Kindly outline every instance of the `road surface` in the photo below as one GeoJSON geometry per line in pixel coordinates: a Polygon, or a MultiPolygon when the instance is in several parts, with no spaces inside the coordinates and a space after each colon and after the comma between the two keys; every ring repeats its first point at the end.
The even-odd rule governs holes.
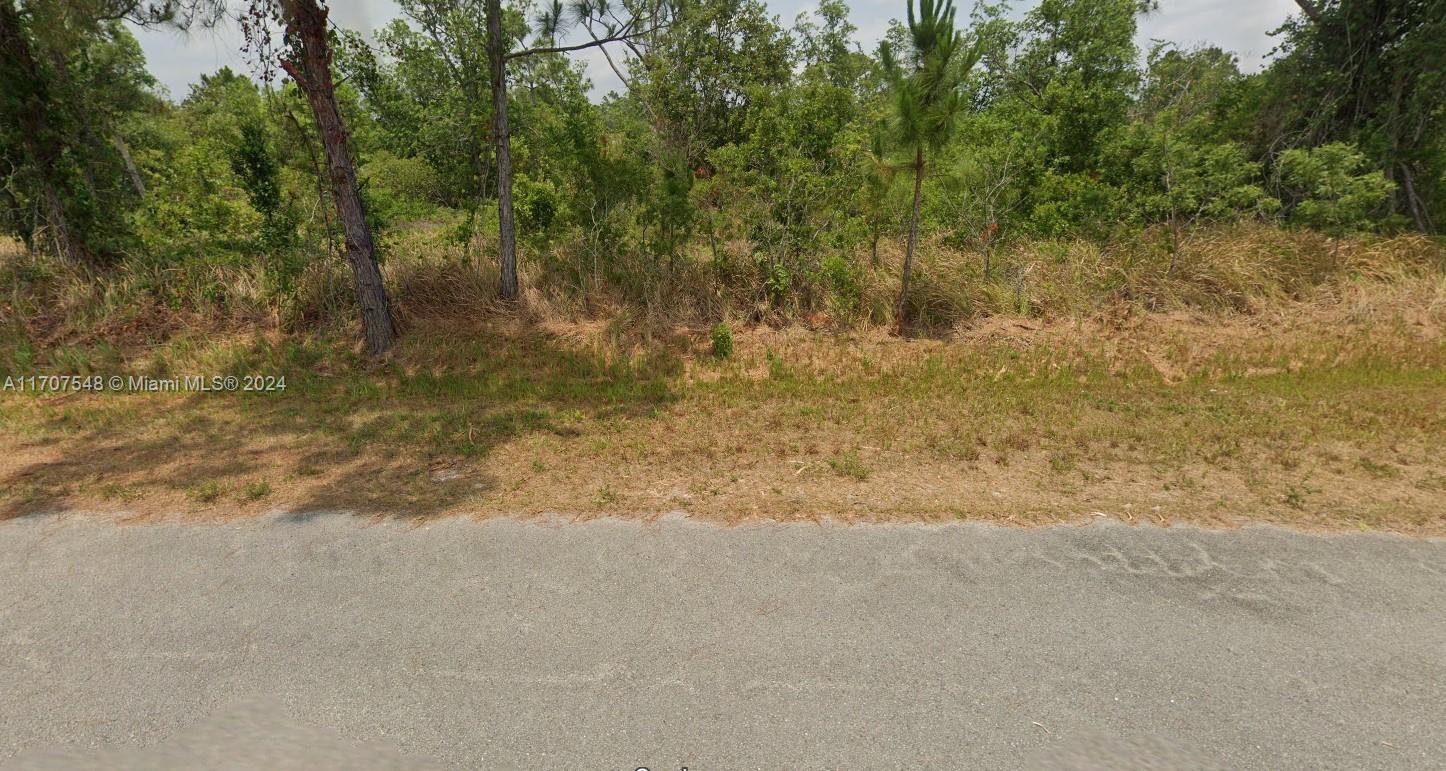
{"type": "Polygon", "coordinates": [[[765,525],[725,529],[683,520],[535,524],[511,521],[372,522],[342,514],[317,514],[222,525],[120,525],[83,518],[40,516],[0,524],[0,766],[15,768],[349,767],[511,769],[1173,768],[1446,769],[1446,542],[1363,535],[1326,537],[1259,528],[1229,533],[1113,524],[1022,530],[983,526],[765,525]]]}

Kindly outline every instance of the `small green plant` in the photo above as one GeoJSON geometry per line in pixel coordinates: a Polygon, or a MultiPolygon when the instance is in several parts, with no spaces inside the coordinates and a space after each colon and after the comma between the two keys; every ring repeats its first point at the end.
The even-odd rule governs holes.
{"type": "Polygon", "coordinates": [[[531,463],[531,468],[534,473],[544,473],[547,469],[547,467],[541,460],[535,459],[531,463]]]}
{"type": "Polygon", "coordinates": [[[597,497],[599,504],[605,506],[617,503],[620,497],[616,491],[612,489],[610,485],[605,484],[598,490],[597,497]]]}
{"type": "Polygon", "coordinates": [[[1332,143],[1313,148],[1288,149],[1279,159],[1279,175],[1290,205],[1289,220],[1338,237],[1350,232],[1369,231],[1376,226],[1376,216],[1395,189],[1395,183],[1373,166],[1365,154],[1353,145],[1344,143],[1332,143]]]}
{"type": "Polygon", "coordinates": [[[258,480],[249,483],[243,488],[242,495],[243,500],[254,501],[267,497],[271,492],[271,487],[268,481],[264,480],[258,480]]]}
{"type": "Polygon", "coordinates": [[[856,451],[847,451],[836,456],[828,461],[830,468],[838,475],[854,479],[858,481],[866,481],[871,474],[856,451]]]}
{"type": "Polygon", "coordinates": [[[1284,496],[1284,502],[1293,508],[1298,509],[1303,509],[1306,501],[1306,494],[1304,490],[1294,485],[1289,485],[1284,496]]]}
{"type": "Polygon", "coordinates": [[[221,485],[217,482],[213,480],[209,480],[194,487],[190,492],[190,496],[195,500],[202,503],[210,503],[215,501],[220,498],[224,491],[221,485]]]}
{"type": "Polygon", "coordinates": [[[720,322],[712,328],[711,333],[712,354],[715,358],[725,359],[731,356],[734,350],[734,341],[730,328],[724,323],[720,322]]]}
{"type": "Polygon", "coordinates": [[[772,380],[783,380],[789,378],[790,372],[782,357],[771,348],[765,352],[765,357],[769,372],[769,378],[772,380]]]}
{"type": "Polygon", "coordinates": [[[108,501],[114,500],[127,501],[135,500],[140,497],[139,493],[128,487],[118,483],[113,482],[107,484],[102,488],[101,493],[102,497],[108,501]]]}
{"type": "Polygon", "coordinates": [[[31,371],[34,367],[36,359],[36,353],[32,343],[29,339],[22,339],[11,355],[12,362],[15,366],[17,371],[21,373],[31,371]]]}

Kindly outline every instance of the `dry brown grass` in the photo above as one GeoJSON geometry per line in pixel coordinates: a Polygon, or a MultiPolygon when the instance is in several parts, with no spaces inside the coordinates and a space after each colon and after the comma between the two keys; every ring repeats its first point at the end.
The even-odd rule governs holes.
{"type": "MultiPolygon", "coordinates": [[[[383,364],[365,362],[350,346],[350,321],[323,309],[345,306],[345,285],[320,268],[309,274],[300,306],[316,308],[320,331],[300,336],[241,313],[225,323],[164,312],[92,312],[78,289],[46,288],[65,311],[19,321],[29,340],[46,345],[32,366],[55,370],[286,373],[289,389],[274,395],[0,395],[0,517],[71,508],[207,518],[340,507],[369,516],[657,515],[675,510],[726,523],[751,519],[938,520],[962,518],[1026,524],[1108,517],[1227,526],[1252,522],[1446,536],[1446,287],[1437,246],[1416,237],[1329,243],[1309,234],[1250,228],[1197,235],[1175,266],[1080,244],[1034,244],[1000,260],[1000,279],[968,281],[971,256],[925,249],[924,275],[963,277],[951,284],[920,282],[939,335],[905,340],[831,310],[808,313],[800,326],[735,325],[736,353],[724,362],[710,356],[707,331],[715,313],[686,295],[639,308],[603,293],[585,301],[536,282],[521,309],[494,303],[492,275],[455,252],[406,256],[394,250],[386,270],[409,329],[401,347],[383,364]]],[[[892,295],[882,272],[863,285],[862,297],[892,295]]]]}
{"type": "MultiPolygon", "coordinates": [[[[1444,275],[1446,248],[1422,235],[1330,239],[1317,233],[1248,223],[1198,230],[1184,239],[1173,261],[1150,233],[1118,244],[1034,241],[1003,245],[993,257],[993,268],[985,274],[980,253],[955,251],[927,238],[921,246],[909,313],[912,330],[939,336],[999,316],[1021,316],[1045,320],[1137,312],[1263,313],[1284,303],[1349,292],[1357,283],[1408,285],[1411,279],[1444,275]]],[[[177,333],[269,330],[338,336],[348,333],[354,319],[349,276],[335,255],[320,256],[300,275],[293,293],[269,294],[263,269],[252,263],[169,266],[129,262],[103,278],[18,251],[14,244],[0,243],[0,289],[7,315],[33,345],[44,349],[102,341],[120,349],[155,344],[177,333]]],[[[668,269],[665,261],[627,259],[611,272],[566,244],[523,258],[524,314],[534,321],[572,323],[603,320],[642,334],[719,322],[839,329],[891,326],[902,254],[899,244],[881,244],[882,267],[871,269],[867,255],[853,255],[852,289],[830,286],[822,277],[800,272],[789,295],[771,298],[762,290],[749,243],[731,243],[720,248],[725,262],[715,266],[702,246],[668,269]]],[[[462,248],[431,228],[396,231],[385,239],[383,270],[403,323],[423,326],[493,315],[499,309],[496,268],[486,248],[462,248]]]]}
{"type": "Polygon", "coordinates": [[[231,516],[273,510],[349,509],[366,516],[655,516],[674,510],[730,524],[751,519],[940,520],[961,518],[1027,524],[1094,518],[1232,526],[1253,521],[1330,529],[1384,529],[1413,534],[1446,535],[1446,357],[1438,292],[1428,326],[1409,321],[1419,306],[1385,318],[1307,303],[1267,316],[1234,319],[1164,314],[1052,324],[1019,318],[978,326],[951,340],[901,340],[873,331],[844,335],[761,327],[738,333],[735,359],[720,363],[708,357],[702,329],[647,347],[653,363],[613,341],[605,324],[540,326],[521,318],[417,330],[387,368],[337,369],[271,397],[173,395],[6,397],[0,463],[1,508],[10,515],[57,509],[122,510],[142,515],[231,516]]]}

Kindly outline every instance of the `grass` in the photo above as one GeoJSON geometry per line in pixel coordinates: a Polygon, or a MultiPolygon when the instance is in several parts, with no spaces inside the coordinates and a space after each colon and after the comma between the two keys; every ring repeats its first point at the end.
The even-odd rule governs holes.
{"type": "Polygon", "coordinates": [[[187,501],[242,513],[257,503],[296,509],[341,508],[416,516],[453,512],[496,514],[686,511],[707,518],[929,519],[966,517],[1018,522],[1069,521],[1094,512],[1213,524],[1268,521],[1316,527],[1376,527],[1412,532],[1442,532],[1441,450],[1446,432],[1446,354],[1440,343],[1377,329],[1314,334],[1307,325],[1268,336],[1214,322],[1181,325],[1156,320],[1130,332],[1044,328],[1028,340],[899,341],[881,335],[842,337],[797,330],[741,332],[732,358],[714,359],[707,330],[634,354],[593,348],[581,334],[509,323],[435,340],[415,331],[403,350],[381,368],[328,362],[325,374],[308,373],[283,350],[250,344],[233,355],[262,372],[285,372],[287,391],[263,394],[177,394],[3,395],[0,511],[10,513],[125,499],[128,510],[185,511],[187,501]]]}
{"type": "Polygon", "coordinates": [[[221,498],[226,489],[216,480],[205,480],[194,486],[190,491],[190,496],[196,501],[202,503],[212,503],[221,498]]]}
{"type": "MultiPolygon", "coordinates": [[[[349,328],[300,335],[259,324],[162,332],[108,320],[98,309],[5,333],[3,371],[286,376],[286,390],[267,393],[0,393],[0,517],[71,507],[115,508],[160,514],[207,506],[205,517],[273,510],[347,509],[390,516],[687,513],[728,523],[750,519],[941,520],[964,518],[1024,524],[1082,520],[1099,511],[1122,519],[1228,525],[1261,521],[1308,527],[1446,534],[1446,343],[1446,281],[1438,272],[1398,270],[1403,258],[1383,245],[1361,244],[1357,272],[1304,289],[1248,281],[1249,264],[1212,268],[1220,302],[1161,300],[1163,290],[1203,292],[1204,283],[1159,283],[1143,274],[1113,285],[1138,295],[1122,308],[1056,285],[1022,288],[1029,315],[986,315],[937,338],[898,339],[867,325],[824,330],[733,325],[722,356],[715,323],[672,325],[550,317],[545,302],[451,317],[402,289],[409,327],[400,348],[381,363],[357,355],[349,328]],[[82,335],[86,324],[114,332],[82,335]]],[[[1082,246],[1051,251],[1057,270],[1094,271],[1082,246]]]]}
{"type": "Polygon", "coordinates": [[[257,480],[247,484],[243,489],[241,496],[244,501],[257,501],[266,498],[272,492],[270,484],[265,480],[257,480]]]}
{"type": "Polygon", "coordinates": [[[842,453],[828,460],[829,467],[839,476],[853,479],[860,482],[867,481],[870,475],[868,468],[864,465],[857,451],[850,450],[842,453]]]}

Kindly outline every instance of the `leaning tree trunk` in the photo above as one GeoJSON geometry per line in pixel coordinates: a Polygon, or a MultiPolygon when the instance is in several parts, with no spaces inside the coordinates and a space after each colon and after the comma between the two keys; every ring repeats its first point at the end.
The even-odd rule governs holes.
{"type": "Polygon", "coordinates": [[[128,146],[123,137],[117,134],[112,137],[112,143],[121,158],[134,190],[139,198],[144,199],[146,195],[146,189],[143,178],[130,153],[128,146]]]}
{"type": "Polygon", "coordinates": [[[0,0],[0,80],[5,83],[7,93],[14,92],[13,102],[22,140],[24,155],[33,168],[42,190],[39,197],[46,225],[45,235],[61,257],[75,263],[91,266],[97,264],[97,258],[74,228],[66,203],[60,191],[59,160],[62,154],[59,138],[54,135],[49,126],[46,85],[21,24],[20,17],[13,0],[0,0]]]}
{"type": "Polygon", "coordinates": [[[896,323],[898,330],[902,333],[905,327],[905,315],[912,265],[917,242],[921,201],[921,191],[924,168],[923,148],[920,146],[916,148],[915,171],[915,178],[910,229],[902,272],[901,289],[896,311],[896,323]]]}
{"type": "Polygon", "coordinates": [[[352,270],[364,337],[369,352],[374,355],[385,353],[396,341],[397,331],[376,259],[376,250],[365,216],[346,130],[336,101],[331,71],[331,53],[327,38],[327,12],[313,0],[281,0],[288,35],[299,41],[299,61],[282,60],[282,66],[306,95],[314,116],[328,163],[328,169],[338,215],[343,231],[348,260],[352,270]]]}
{"type": "Polygon", "coordinates": [[[507,300],[515,300],[519,294],[517,271],[516,237],[512,195],[512,170],[507,103],[506,52],[503,35],[501,1],[497,0],[486,0],[486,20],[488,32],[487,51],[490,65],[493,108],[493,129],[497,169],[497,187],[499,218],[499,260],[501,297],[507,300]]]}

